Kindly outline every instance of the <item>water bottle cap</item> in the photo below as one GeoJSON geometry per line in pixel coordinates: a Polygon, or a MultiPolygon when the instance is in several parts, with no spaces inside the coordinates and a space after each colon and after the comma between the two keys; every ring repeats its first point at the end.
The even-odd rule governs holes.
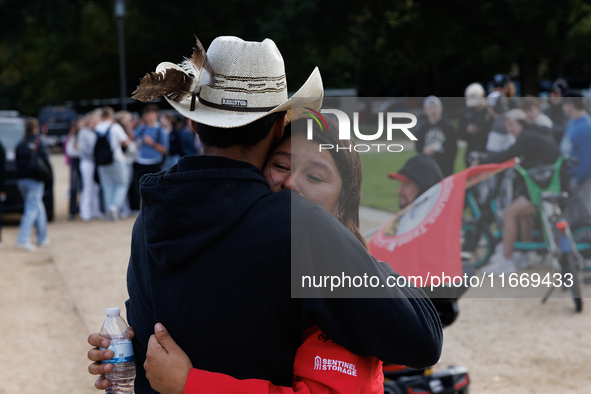
{"type": "Polygon", "coordinates": [[[120,308],[118,307],[113,307],[115,308],[110,308],[106,309],[106,312],[107,316],[115,316],[120,314],[120,308]]]}

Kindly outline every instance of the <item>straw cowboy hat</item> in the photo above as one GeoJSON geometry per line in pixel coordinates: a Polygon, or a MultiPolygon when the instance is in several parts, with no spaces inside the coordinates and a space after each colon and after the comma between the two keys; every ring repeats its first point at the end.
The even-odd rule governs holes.
{"type": "Polygon", "coordinates": [[[300,118],[307,107],[317,110],[322,106],[323,92],[323,83],[317,66],[301,88],[288,99],[284,62],[281,54],[273,41],[269,39],[259,42],[249,42],[236,37],[225,36],[216,38],[211,44],[206,54],[199,40],[191,58],[178,65],[168,62],[160,63],[154,72],[147,74],[133,94],[133,98],[143,101],[150,101],[163,96],[180,114],[199,123],[222,128],[230,128],[243,126],[273,113],[287,111],[287,122],[300,118]]]}

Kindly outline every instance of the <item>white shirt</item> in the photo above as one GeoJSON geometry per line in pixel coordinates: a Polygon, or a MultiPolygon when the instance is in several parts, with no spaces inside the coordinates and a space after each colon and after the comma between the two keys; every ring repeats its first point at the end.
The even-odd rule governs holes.
{"type": "Polygon", "coordinates": [[[78,141],[78,145],[79,155],[82,160],[94,161],[94,156],[93,154],[96,141],[96,135],[94,131],[86,127],[80,130],[77,137],[78,141]]]}
{"type": "Polygon", "coordinates": [[[123,153],[121,143],[128,140],[128,136],[123,129],[118,123],[109,121],[101,121],[95,128],[96,132],[102,135],[104,135],[110,127],[109,138],[113,154],[113,160],[118,161],[125,162],[125,157],[123,153]]]}
{"type": "Polygon", "coordinates": [[[551,119],[546,115],[542,113],[541,113],[535,118],[533,123],[539,126],[546,127],[551,129],[553,127],[553,123],[551,119]]]}
{"type": "Polygon", "coordinates": [[[79,149],[77,139],[79,139],[75,136],[69,136],[66,145],[66,154],[72,158],[78,158],[80,157],[79,153],[79,149]]]}
{"type": "Polygon", "coordinates": [[[494,152],[501,152],[506,150],[514,144],[516,139],[512,134],[508,133],[503,134],[493,130],[492,129],[489,133],[486,147],[487,151],[494,152]]]}

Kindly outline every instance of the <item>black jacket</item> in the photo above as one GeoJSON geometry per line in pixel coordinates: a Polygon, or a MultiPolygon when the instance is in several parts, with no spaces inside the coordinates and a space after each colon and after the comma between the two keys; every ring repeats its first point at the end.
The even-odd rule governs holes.
{"type": "Polygon", "coordinates": [[[555,142],[559,145],[562,139],[566,126],[570,119],[564,115],[562,108],[562,103],[555,105],[550,103],[544,112],[551,119],[553,123],[552,132],[555,142]]]}
{"type": "Polygon", "coordinates": [[[417,139],[415,146],[417,152],[422,154],[423,148],[427,145],[434,145],[441,148],[435,152],[433,157],[439,166],[444,176],[446,177],[453,174],[455,159],[457,151],[457,142],[458,136],[457,132],[451,123],[446,118],[442,118],[440,121],[433,125],[426,121],[420,126],[415,135],[417,139]]]}
{"type": "Polygon", "coordinates": [[[489,116],[487,107],[481,108],[470,107],[463,110],[460,122],[460,129],[457,137],[467,142],[466,155],[473,151],[477,151],[482,152],[486,151],[486,147],[490,130],[492,125],[493,120],[491,116],[489,116]],[[469,133],[467,129],[470,124],[476,125],[479,130],[473,134],[469,133]]]}
{"type": "MultiPolygon", "coordinates": [[[[143,368],[148,341],[156,322],[162,322],[189,357],[196,368],[228,374],[240,379],[253,378],[269,380],[277,385],[292,386],[293,362],[303,330],[316,324],[338,343],[361,355],[373,355],[386,361],[419,367],[433,364],[439,359],[442,342],[441,329],[437,314],[429,300],[403,298],[379,300],[358,299],[332,300],[292,298],[290,292],[292,231],[314,251],[321,242],[333,244],[332,236],[338,238],[342,247],[336,249],[346,265],[352,265],[351,258],[361,256],[371,265],[366,271],[387,275],[364,250],[358,240],[335,219],[327,223],[325,210],[286,190],[273,195],[261,172],[250,164],[220,157],[186,156],[168,171],[144,176],[141,183],[143,206],[133,230],[131,253],[128,271],[128,320],[137,335],[134,344],[137,365],[136,393],[152,393],[143,368]],[[318,239],[317,233],[299,228],[316,224],[321,218],[323,239],[318,239]],[[297,220],[290,220],[290,205],[299,213],[297,220]]],[[[404,290],[394,289],[391,294],[400,296],[424,294],[414,289],[404,290]]],[[[307,255],[311,266],[317,256],[307,255]]],[[[307,254],[298,250],[298,259],[307,254]]]]}
{"type": "Polygon", "coordinates": [[[36,153],[46,164],[48,171],[51,171],[51,166],[45,146],[38,136],[34,135],[27,135],[17,146],[15,150],[17,173],[17,178],[21,179],[26,178],[37,178],[31,165],[31,151],[36,149],[36,153]]]}
{"type": "MultiPolygon", "coordinates": [[[[552,139],[540,132],[535,128],[528,124],[525,129],[518,135],[514,144],[506,150],[501,152],[489,152],[480,162],[481,164],[494,163],[501,163],[516,157],[522,159],[520,165],[525,169],[530,169],[539,166],[551,164],[555,163],[561,155],[558,147],[552,139]]],[[[513,180],[514,198],[520,195],[530,199],[529,193],[526,187],[525,181],[520,175],[513,180]]],[[[566,171],[566,165],[561,168],[561,182],[563,191],[570,191],[568,177],[566,171]]]]}
{"type": "Polygon", "coordinates": [[[520,163],[523,168],[527,169],[542,165],[551,164],[557,161],[560,154],[558,146],[549,138],[529,125],[518,135],[514,144],[506,150],[501,152],[489,152],[485,158],[481,160],[481,164],[492,163],[501,163],[516,157],[520,157],[524,160],[520,163]]]}

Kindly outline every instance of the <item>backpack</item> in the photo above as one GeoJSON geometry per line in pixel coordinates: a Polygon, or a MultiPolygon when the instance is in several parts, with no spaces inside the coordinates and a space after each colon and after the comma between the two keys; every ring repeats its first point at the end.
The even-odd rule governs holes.
{"type": "Polygon", "coordinates": [[[29,148],[29,161],[28,170],[33,179],[46,183],[50,183],[52,179],[52,170],[38,153],[36,149],[29,148]]]}
{"type": "Polygon", "coordinates": [[[94,148],[93,156],[96,165],[107,165],[113,163],[113,154],[109,138],[111,126],[110,126],[105,134],[102,135],[95,131],[97,138],[94,148]]]}

